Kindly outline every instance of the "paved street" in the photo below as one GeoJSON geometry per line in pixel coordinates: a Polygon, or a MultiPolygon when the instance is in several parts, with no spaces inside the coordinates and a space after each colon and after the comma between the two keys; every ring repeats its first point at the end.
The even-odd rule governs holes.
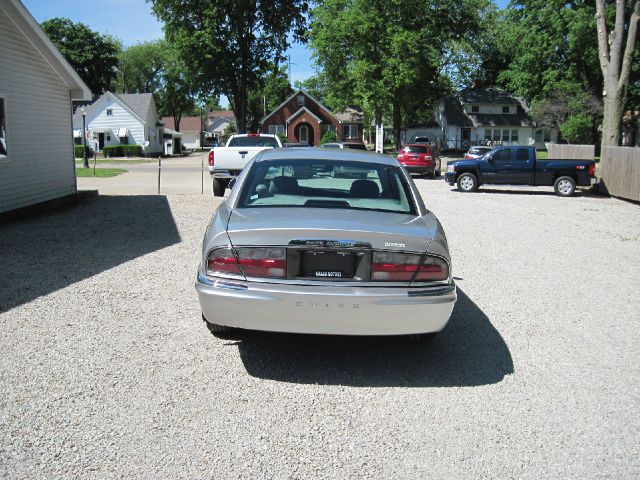
{"type": "Polygon", "coordinates": [[[0,329],[0,477],[27,479],[76,478],[551,478],[638,478],[640,474],[639,445],[640,319],[640,208],[634,204],[604,197],[557,198],[550,188],[492,188],[473,194],[459,193],[441,181],[417,179],[426,204],[442,219],[449,241],[460,296],[449,325],[432,344],[404,338],[346,338],[239,332],[225,341],[212,336],[202,322],[193,285],[204,229],[219,200],[208,195],[103,195],[124,177],[106,178],[99,197],[75,207],[0,227],[0,329]]]}

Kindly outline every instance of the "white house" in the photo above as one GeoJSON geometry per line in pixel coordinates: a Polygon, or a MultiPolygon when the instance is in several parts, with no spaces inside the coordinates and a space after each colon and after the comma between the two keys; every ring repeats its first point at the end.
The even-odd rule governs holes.
{"type": "Polygon", "coordinates": [[[475,82],[472,86],[440,101],[435,108],[435,119],[441,131],[441,143],[444,148],[467,148],[472,145],[479,145],[489,143],[507,145],[534,145],[538,148],[545,149],[545,143],[556,143],[558,139],[557,130],[538,128],[529,115],[529,109],[524,100],[506,91],[496,87],[483,87],[475,82]]]}
{"type": "MultiPolygon", "coordinates": [[[[93,103],[85,107],[86,116],[85,121],[88,139],[88,144],[94,151],[101,152],[105,146],[127,145],[140,145],[144,154],[153,154],[162,153],[164,148],[163,141],[164,128],[158,116],[152,93],[134,94],[115,94],[107,91],[93,103]]],[[[83,121],[81,109],[76,109],[73,119],[74,136],[77,144],[82,144],[82,135],[83,121]]]]}
{"type": "Polygon", "coordinates": [[[206,129],[206,136],[210,139],[214,139],[219,142],[225,137],[225,129],[231,125],[236,125],[236,119],[233,111],[227,110],[219,110],[215,111],[209,111],[206,129]]]}
{"type": "Polygon", "coordinates": [[[91,92],[77,74],[43,32],[38,24],[19,0],[0,0],[0,213],[6,212],[62,198],[74,198],[77,192],[72,129],[72,100],[91,100],[91,92]],[[36,125],[45,125],[34,135],[36,125]]]}

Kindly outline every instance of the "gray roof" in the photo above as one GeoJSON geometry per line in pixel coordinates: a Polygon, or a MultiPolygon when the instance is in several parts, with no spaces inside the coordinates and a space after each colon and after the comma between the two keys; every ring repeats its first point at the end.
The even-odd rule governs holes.
{"type": "Polygon", "coordinates": [[[350,122],[359,123],[363,123],[363,112],[355,108],[351,107],[347,107],[347,108],[344,112],[334,113],[335,118],[344,123],[345,122],[349,123],[350,122]]]}
{"type": "Polygon", "coordinates": [[[465,127],[502,126],[523,126],[528,127],[535,126],[535,122],[530,118],[526,103],[519,97],[496,87],[476,88],[471,87],[462,90],[456,94],[444,99],[444,114],[449,125],[465,127]],[[517,105],[516,114],[497,114],[464,112],[463,104],[482,104],[517,105]]]}
{"type": "Polygon", "coordinates": [[[456,96],[461,104],[514,104],[519,105],[523,104],[523,100],[519,97],[511,93],[497,87],[468,87],[458,92],[456,96]]]}
{"type": "Polygon", "coordinates": [[[137,114],[141,119],[146,120],[153,98],[153,94],[149,93],[140,93],[138,94],[113,94],[118,98],[137,114]]]}

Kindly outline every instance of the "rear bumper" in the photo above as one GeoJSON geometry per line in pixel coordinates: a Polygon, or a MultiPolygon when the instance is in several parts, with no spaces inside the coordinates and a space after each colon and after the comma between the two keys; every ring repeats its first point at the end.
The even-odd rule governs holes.
{"type": "Polygon", "coordinates": [[[215,169],[215,167],[209,167],[210,176],[214,178],[225,179],[229,179],[236,178],[240,174],[240,170],[215,169]]]}
{"type": "Polygon", "coordinates": [[[217,282],[199,273],[195,284],[203,315],[212,322],[232,327],[257,330],[296,333],[351,335],[396,335],[435,332],[442,330],[448,321],[457,297],[455,284],[428,288],[348,287],[303,286],[246,282],[217,282]]]}

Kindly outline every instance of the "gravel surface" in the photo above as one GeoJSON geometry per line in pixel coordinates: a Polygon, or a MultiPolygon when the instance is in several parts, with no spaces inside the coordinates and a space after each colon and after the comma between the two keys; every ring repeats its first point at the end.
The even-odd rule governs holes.
{"type": "Polygon", "coordinates": [[[193,285],[203,231],[218,200],[206,196],[102,196],[74,208],[0,226],[0,477],[26,479],[105,478],[636,478],[640,475],[639,420],[640,207],[619,200],[597,197],[557,198],[546,188],[493,189],[464,195],[441,182],[419,179],[418,183],[429,207],[439,216],[448,234],[460,296],[450,324],[432,344],[401,338],[318,337],[245,332],[223,341],[212,336],[202,322],[193,285]]]}

